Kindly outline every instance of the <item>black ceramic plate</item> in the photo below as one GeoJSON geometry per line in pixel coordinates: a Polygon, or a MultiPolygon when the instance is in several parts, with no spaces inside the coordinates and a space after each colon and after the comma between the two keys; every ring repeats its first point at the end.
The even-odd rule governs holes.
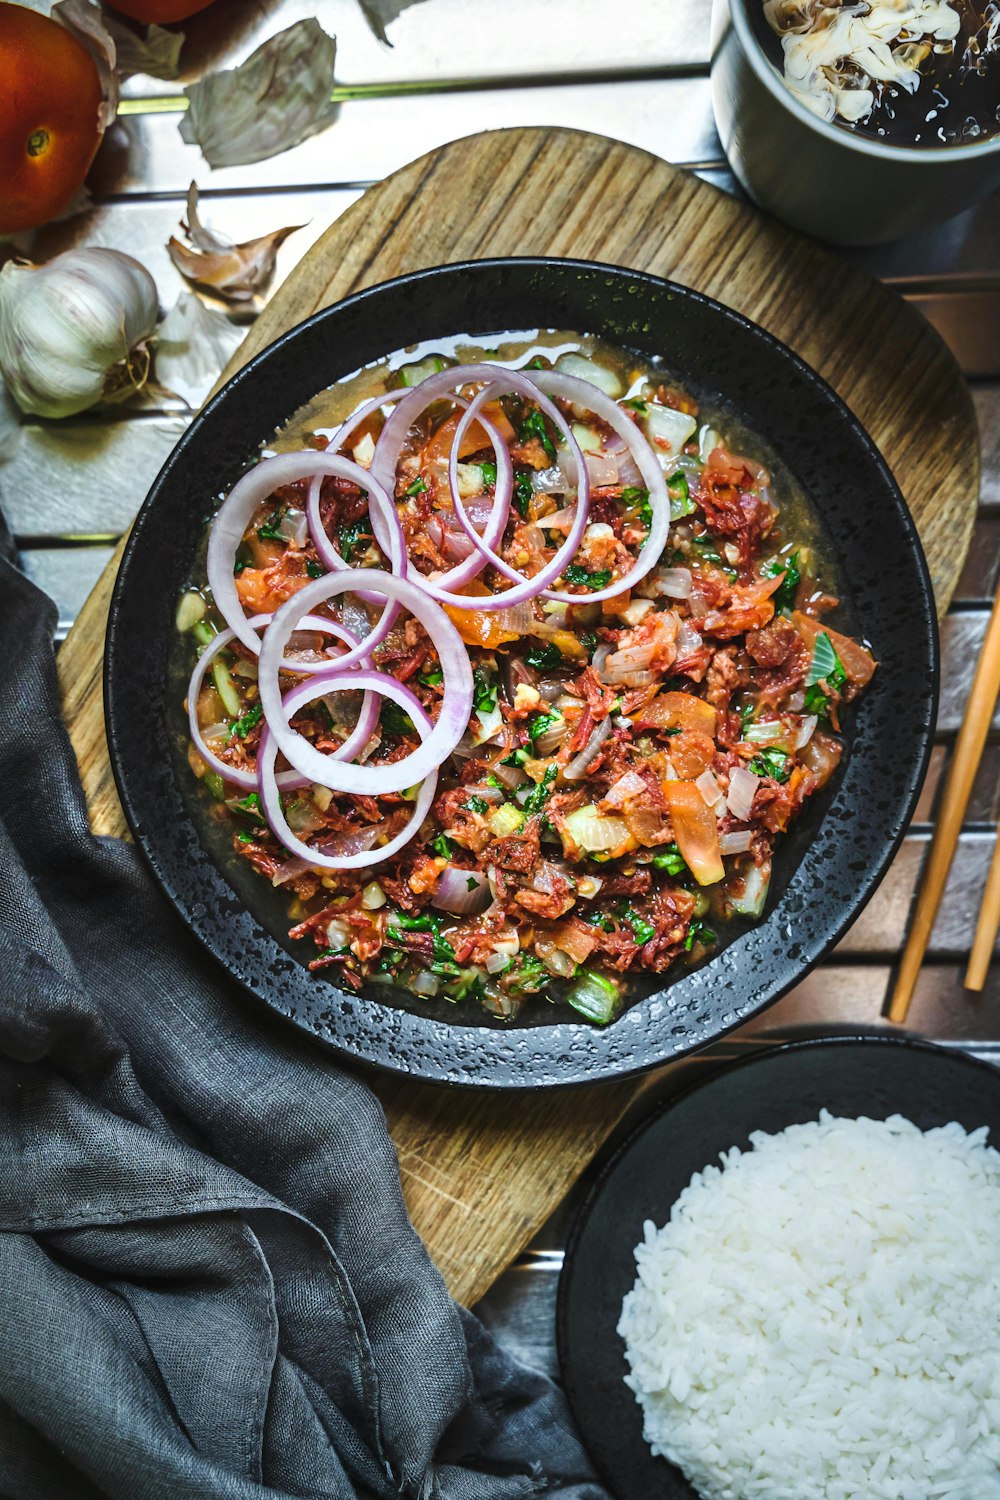
{"type": "Polygon", "coordinates": [[[735,313],[681,286],[627,270],[568,260],[502,260],[432,269],[359,293],[293,329],[245,367],[196,419],[165,465],[136,521],[121,567],[111,609],[106,658],[106,713],[112,761],[128,823],[168,896],[215,957],[270,1007],[341,1051],[401,1072],[438,1080],[499,1087],[564,1084],[633,1072],[703,1045],[782,994],[822,957],[869,897],[903,834],[923,776],[936,703],[936,631],[930,584],[915,529],[891,475],[863,430],[828,386],[782,345],[735,313]],[[462,333],[493,334],[536,326],[586,331],[658,358],[697,395],[721,399],[781,457],[821,516],[856,613],[881,665],[851,718],[851,746],[844,770],[814,803],[779,850],[766,919],[699,970],[671,979],[603,1031],[543,1002],[525,1009],[515,1026],[490,1021],[484,1013],[377,990],[366,996],[345,995],[328,977],[311,975],[287,936],[285,904],[240,861],[211,844],[184,757],[183,684],[170,676],[175,604],[220,493],[227,491],[275,430],[320,389],[367,362],[417,341],[462,333]]]}
{"type": "Polygon", "coordinates": [[[956,1120],[968,1129],[989,1126],[991,1143],[1000,1144],[1000,1072],[984,1063],[919,1042],[870,1036],[805,1041],[770,1050],[723,1069],[676,1098],[639,1127],[610,1159],[581,1209],[571,1234],[559,1288],[558,1343],[561,1368],[576,1422],[592,1458],[617,1500],[698,1500],[697,1493],[675,1466],[652,1456],[642,1436],[642,1410],[623,1380],[627,1370],[623,1343],[616,1331],[622,1300],[635,1282],[634,1250],[647,1218],[660,1227],[668,1220],[671,1205],[693,1176],[733,1146],[747,1148],[752,1131],[772,1133],[816,1118],[823,1107],[843,1117],[904,1115],[924,1130],[956,1120]]]}

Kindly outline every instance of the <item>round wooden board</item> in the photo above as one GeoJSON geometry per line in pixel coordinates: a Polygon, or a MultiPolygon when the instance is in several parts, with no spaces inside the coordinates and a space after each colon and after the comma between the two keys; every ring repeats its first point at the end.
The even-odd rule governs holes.
{"type": "MultiPolygon", "coordinates": [[[[371,189],[328,230],[279,289],[224,372],[220,385],[285,330],[355,290],[422,267],[496,255],[555,255],[618,263],[679,281],[730,305],[783,339],[826,377],[864,423],[894,471],[924,540],[940,613],[947,608],[967,550],[977,502],[979,451],[972,401],[952,356],[921,316],[888,290],[837,258],[697,179],[635,148],[599,136],[565,130],[527,128],[472,136],[432,152],[371,189]]],[[[472,1303],[515,1256],[581,1173],[641,1085],[635,1083],[500,1097],[447,1090],[386,1076],[374,1079],[398,1149],[404,1190],[413,1220],[457,1298],[472,1303]]],[[[117,554],[88,601],[58,658],[66,714],[96,832],[121,835],[126,831],[109,764],[103,719],[100,666],[117,554]]]]}

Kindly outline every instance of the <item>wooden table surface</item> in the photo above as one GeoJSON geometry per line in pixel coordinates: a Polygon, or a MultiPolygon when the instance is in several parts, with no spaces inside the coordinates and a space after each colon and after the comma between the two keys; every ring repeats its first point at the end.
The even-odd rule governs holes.
{"type": "MultiPolygon", "coordinates": [[[[338,40],[337,77],[343,103],[331,129],[272,161],[212,172],[179,137],[173,86],[138,77],[126,84],[127,103],[91,174],[92,209],[38,235],[32,252],[38,260],[74,244],[106,244],[127,250],[149,266],[167,308],[183,288],[164,248],[181,217],[188,182],[196,177],[203,194],[203,217],[238,241],[282,224],[303,223],[278,254],[278,282],[326,228],[373,181],[433,146],[477,130],[523,124],[574,125],[624,139],[734,190],[715,132],[707,77],[710,0],[632,0],[626,26],[610,25],[608,0],[422,0],[389,26],[392,50],[373,39],[354,0],[222,0],[188,24],[184,79],[238,61],[265,37],[302,15],[315,15],[338,40]]],[[[944,625],[941,711],[932,766],[914,825],[874,900],[821,968],[769,1012],[713,1050],[650,1081],[650,1092],[675,1086],[677,1075],[808,1027],[877,1026],[933,819],[935,792],[952,747],[1000,565],[1000,197],[944,225],[894,245],[849,253],[921,309],[949,342],[971,383],[981,429],[983,477],[976,531],[960,586],[944,625]]],[[[17,537],[25,570],[56,599],[64,635],[188,417],[181,406],[148,403],[106,416],[29,425],[15,461],[0,471],[0,503],[17,537]]],[[[961,970],[997,831],[1000,727],[997,715],[909,1021],[914,1031],[1000,1061],[1000,964],[979,998],[962,990],[961,970]]],[[[543,1368],[555,1370],[552,1306],[570,1202],[479,1306],[504,1341],[543,1368]]],[[[470,209],[489,184],[469,184],[470,209]]]]}

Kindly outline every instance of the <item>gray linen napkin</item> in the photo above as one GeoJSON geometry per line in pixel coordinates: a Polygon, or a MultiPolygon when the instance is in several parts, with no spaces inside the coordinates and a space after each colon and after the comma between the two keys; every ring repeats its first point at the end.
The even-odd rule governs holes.
{"type": "Polygon", "coordinates": [[[250,1001],[187,935],[131,845],[90,835],[71,748],[60,719],[52,650],[53,606],[16,570],[5,531],[0,541],[0,789],[0,1489],[5,1497],[52,1500],[398,1496],[467,1500],[550,1494],[578,1500],[602,1500],[557,1388],[505,1356],[475,1319],[453,1304],[405,1215],[394,1152],[380,1107],[360,1072],[337,1065],[250,1001]]]}

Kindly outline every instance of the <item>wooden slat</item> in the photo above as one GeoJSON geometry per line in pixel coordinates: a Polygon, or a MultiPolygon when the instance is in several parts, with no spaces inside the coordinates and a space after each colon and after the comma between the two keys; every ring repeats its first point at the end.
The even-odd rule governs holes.
{"type": "MultiPolygon", "coordinates": [[[[671,81],[668,96],[662,81],[585,84],[506,90],[485,89],[476,93],[368,100],[343,105],[332,127],[282,155],[244,167],[223,168],[211,173],[213,189],[255,191],[270,187],[358,184],[377,180],[433,147],[470,135],[485,118],[494,130],[536,124],[587,130],[598,126],[605,133],[677,163],[724,161],[714,126],[709,90],[704,79],[671,81]]],[[[192,177],[203,183],[209,173],[198,150],[181,142],[177,132],[178,114],[121,119],[110,132],[88,179],[92,191],[99,196],[148,192],[185,192],[192,177]]],[[[472,219],[489,193],[489,183],[457,180],[451,187],[450,213],[472,219]]],[[[616,210],[627,215],[629,203],[619,198],[616,210]]]]}
{"type": "MultiPolygon", "coordinates": [[[[33,253],[40,262],[74,246],[93,245],[126,249],[150,271],[156,283],[162,309],[169,309],[180,293],[191,288],[176,269],[167,252],[168,238],[180,232],[179,226],[185,212],[183,196],[140,198],[119,202],[98,202],[88,211],[62,223],[50,225],[38,234],[33,253]]],[[[278,252],[274,286],[283,280],[324,231],[360,196],[361,189],[322,188],[300,191],[208,196],[199,204],[202,221],[237,244],[288,224],[303,226],[285,241],[278,252]]],[[[236,315],[245,321],[252,321],[254,313],[267,299],[266,293],[254,307],[236,315]]]]}
{"type": "Polygon", "coordinates": [[[63,639],[110,559],[113,549],[105,546],[88,546],[71,549],[33,549],[21,553],[20,562],[26,575],[56,603],[58,614],[57,639],[63,639]]]}
{"type": "MultiPolygon", "coordinates": [[[[301,17],[315,17],[338,42],[336,77],[338,84],[394,83],[459,75],[469,78],[521,77],[527,69],[569,74],[670,64],[708,65],[711,0],[630,0],[627,25],[610,24],[606,0],[508,0],[501,5],[484,5],[481,0],[427,0],[410,6],[388,29],[391,48],[378,43],[364,19],[357,0],[240,0],[239,4],[219,5],[185,22],[184,78],[191,78],[239,62],[262,41],[301,17]]],[[[128,97],[164,93],[162,81],[139,78],[128,81],[125,92],[128,97]]]]}
{"type": "Polygon", "coordinates": [[[81,420],[27,426],[14,460],[0,469],[0,503],[9,524],[19,539],[101,533],[118,536],[129,526],[158,470],[188,424],[181,416],[109,422],[81,420]]]}

